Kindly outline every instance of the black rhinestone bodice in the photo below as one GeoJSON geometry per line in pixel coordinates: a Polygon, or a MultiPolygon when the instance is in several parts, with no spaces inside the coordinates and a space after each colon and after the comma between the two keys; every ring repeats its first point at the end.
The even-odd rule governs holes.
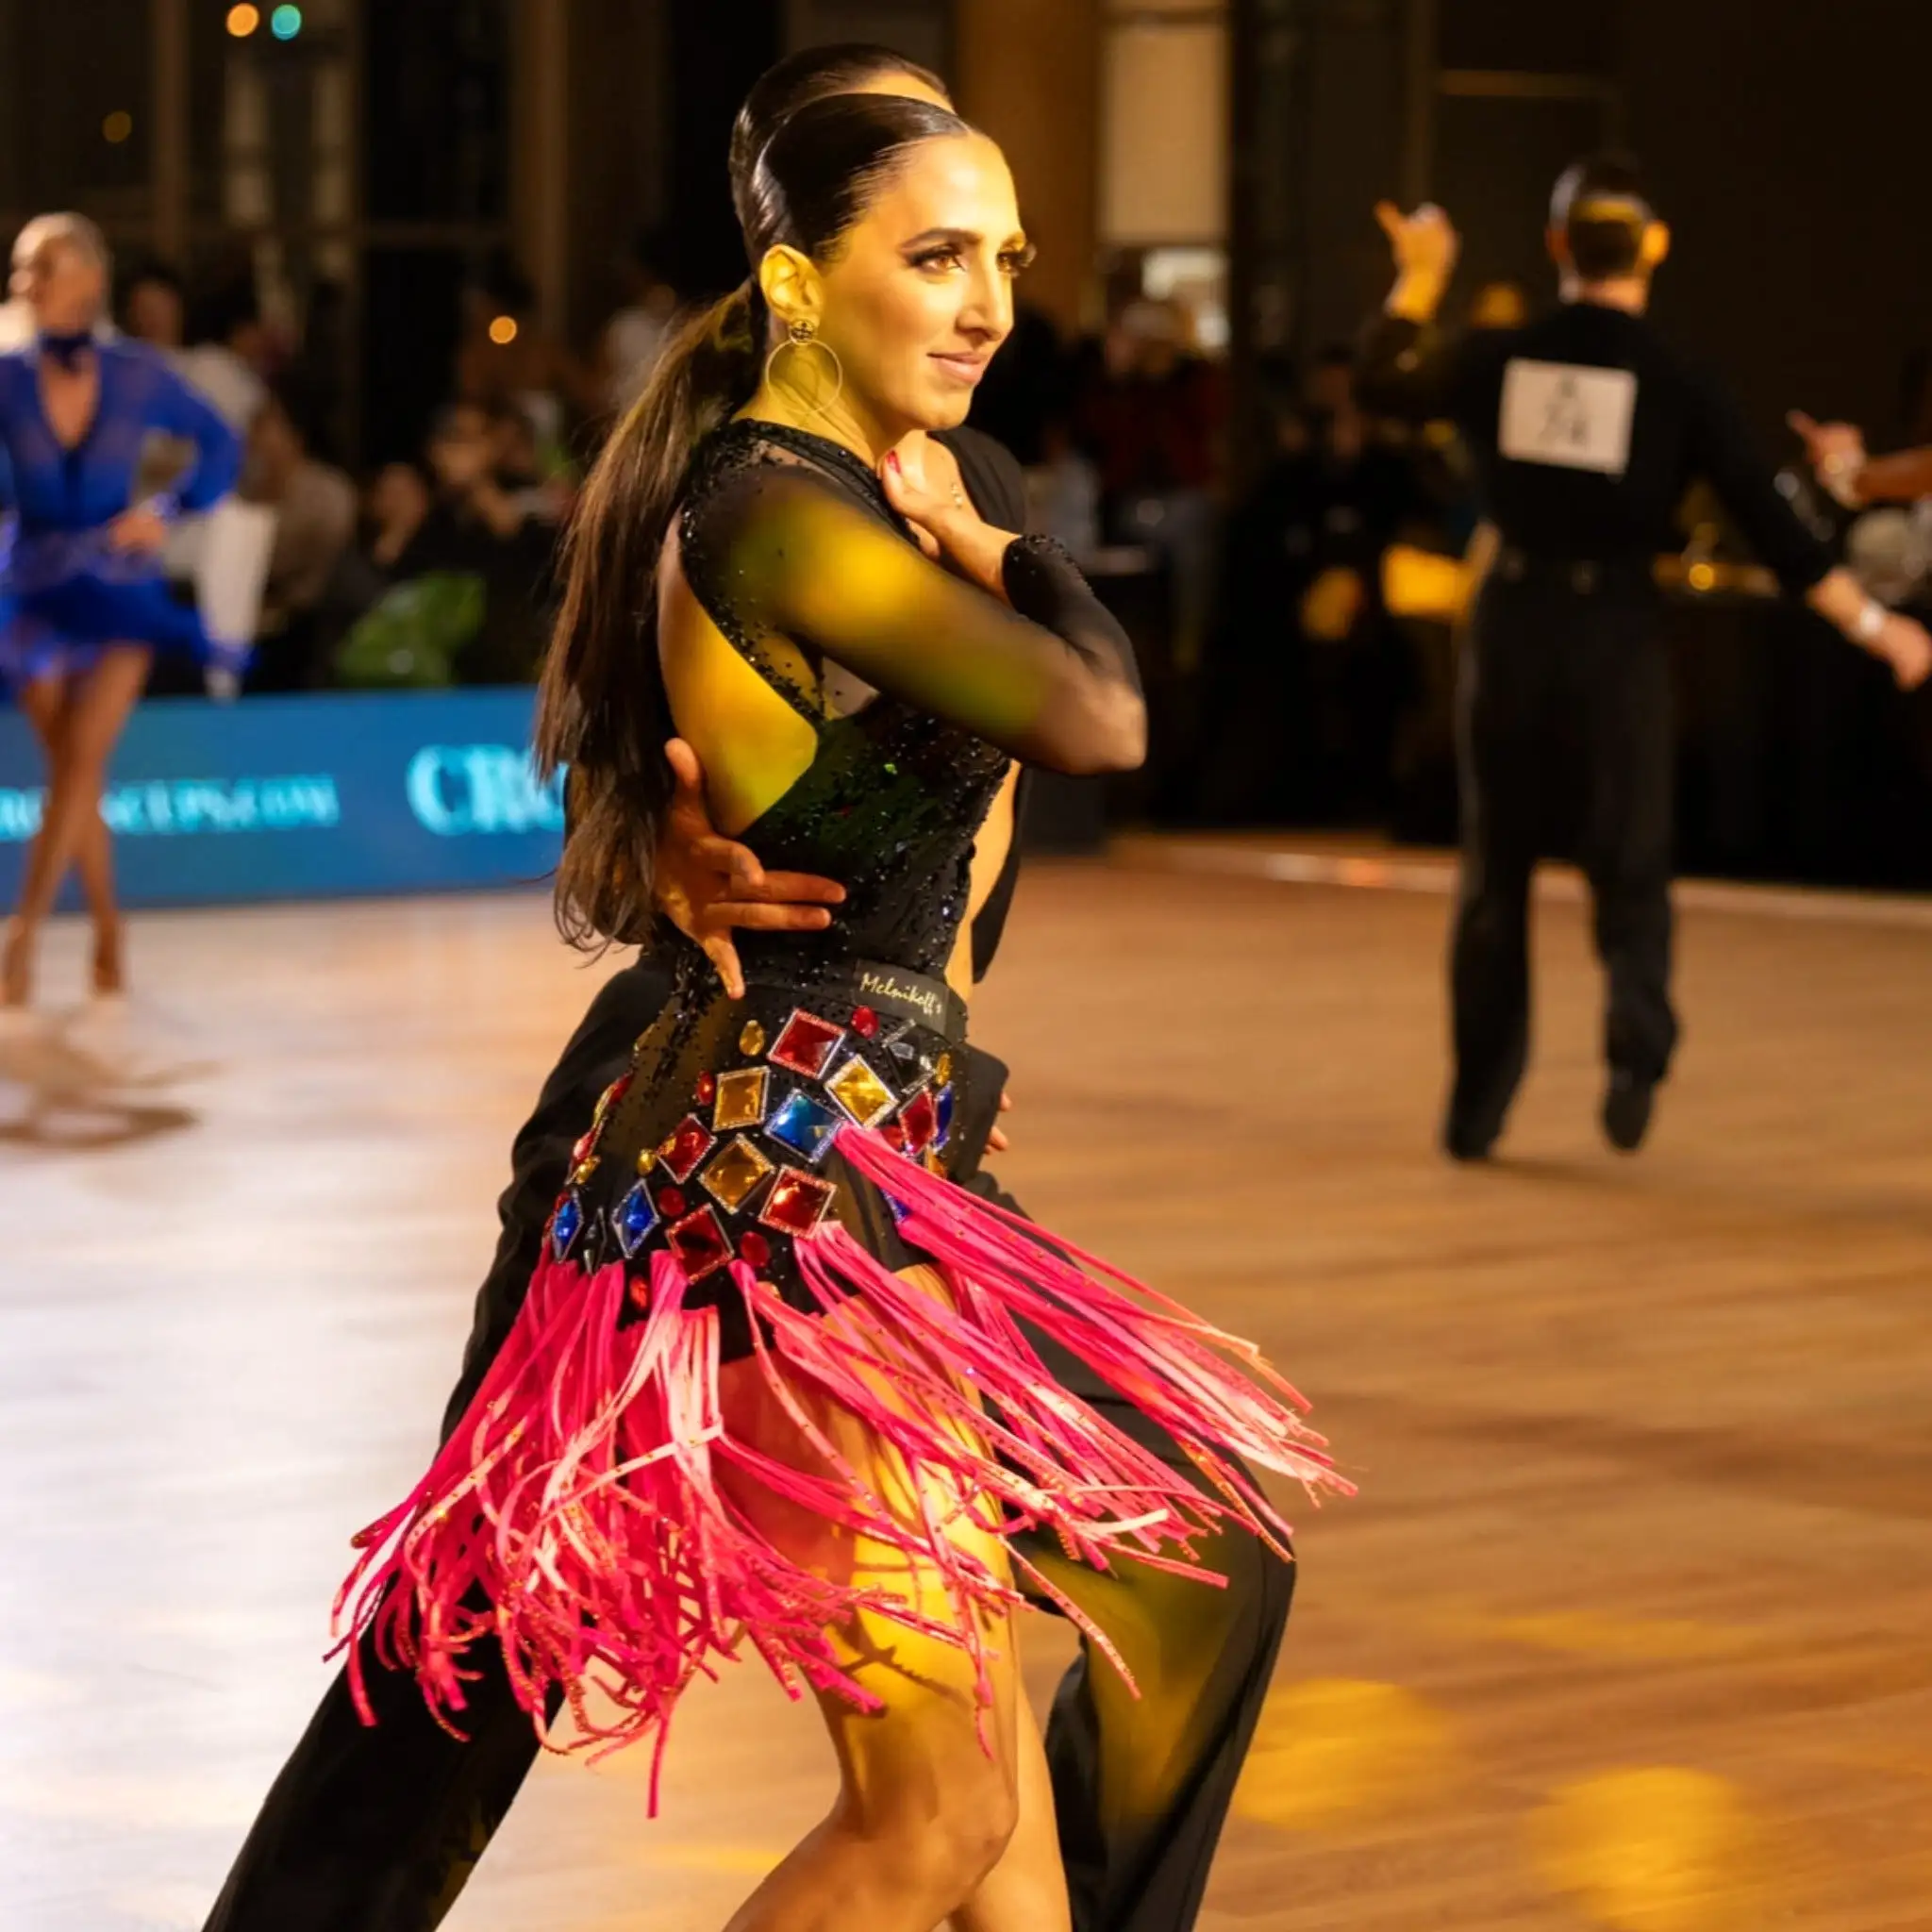
{"type": "Polygon", "coordinates": [[[881,959],[942,976],[965,915],[973,843],[1007,774],[1008,757],[982,741],[885,694],[869,694],[855,708],[841,708],[837,678],[816,664],[811,684],[801,684],[746,619],[735,597],[732,560],[747,515],[754,517],[759,474],[803,464],[877,518],[901,529],[874,474],[844,447],[808,433],[763,423],[739,422],[724,426],[702,447],[693,467],[680,525],[681,564],[692,592],[726,639],[815,727],[819,749],[810,769],[743,836],[767,867],[820,874],[841,881],[849,892],[830,932],[805,937],[745,934],[739,946],[748,970],[808,972],[842,958],[881,959]],[[729,498],[729,519],[714,518],[711,506],[729,498]]]}
{"type": "Polygon", "coordinates": [[[943,1173],[958,1091],[958,1031],[872,1011],[856,974],[861,961],[942,980],[966,914],[973,844],[1008,769],[1004,752],[895,698],[858,687],[807,652],[774,650],[734,596],[735,561],[764,475],[800,465],[910,541],[872,473],[850,452],[819,437],[764,423],[728,424],[698,451],[678,528],[682,569],[695,597],[730,644],[814,726],[818,750],[808,770],[741,835],[766,866],[836,877],[849,893],[828,931],[804,935],[740,934],[739,948],[751,985],[745,1001],[728,1000],[707,959],[687,942],[673,937],[674,992],[638,1046],[629,1079],[605,1098],[551,1233],[552,1252],[593,1267],[622,1257],[642,1297],[651,1254],[667,1246],[684,1264],[694,1304],[716,1298],[725,1313],[727,1356],[750,1345],[723,1264],[739,1257],[806,1307],[789,1247],[798,1233],[833,1213],[877,1253],[892,1251],[891,1208],[818,1135],[848,1124],[878,1126],[908,1154],[943,1173]],[[794,1049],[799,1014],[837,1036],[819,1065],[794,1049]]]}

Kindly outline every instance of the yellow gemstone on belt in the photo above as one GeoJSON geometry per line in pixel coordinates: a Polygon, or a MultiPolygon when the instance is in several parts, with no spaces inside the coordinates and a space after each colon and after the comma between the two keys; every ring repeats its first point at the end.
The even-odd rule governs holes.
{"type": "Polygon", "coordinates": [[[767,1069],[762,1066],[723,1074],[717,1077],[713,1126],[720,1133],[760,1124],[764,1119],[769,1074],[767,1069]]]}
{"type": "Polygon", "coordinates": [[[701,1175],[702,1186],[728,1211],[736,1212],[773,1168],[773,1164],[747,1140],[741,1136],[727,1144],[701,1175]]]}
{"type": "Polygon", "coordinates": [[[855,1056],[825,1082],[826,1090],[850,1117],[861,1127],[871,1127],[891,1111],[895,1103],[893,1094],[863,1058],[855,1056]]]}
{"type": "Polygon", "coordinates": [[[950,1083],[954,1076],[954,1060],[950,1050],[941,1052],[936,1064],[936,1081],[942,1086],[950,1083]]]}
{"type": "Polygon", "coordinates": [[[657,1149],[647,1147],[638,1154],[636,1165],[639,1175],[648,1175],[655,1168],[658,1163],[658,1156],[657,1149]]]}
{"type": "Polygon", "coordinates": [[[747,1056],[755,1058],[763,1054],[766,1044],[766,1036],[762,1025],[756,1020],[750,1020],[744,1026],[740,1036],[739,1044],[741,1052],[747,1056]]]}

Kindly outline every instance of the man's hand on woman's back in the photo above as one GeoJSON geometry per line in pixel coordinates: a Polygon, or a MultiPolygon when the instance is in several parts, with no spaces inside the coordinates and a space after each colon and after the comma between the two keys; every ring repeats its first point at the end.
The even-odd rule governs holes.
{"type": "Polygon", "coordinates": [[[655,893],[659,910],[707,954],[730,997],[742,998],[746,987],[733,935],[736,930],[808,932],[826,929],[831,923],[830,908],[842,903],[846,891],[837,882],[811,874],[766,871],[749,847],[720,833],[712,821],[698,754],[685,740],[672,739],[665,747],[675,783],[657,853],[655,893]]]}

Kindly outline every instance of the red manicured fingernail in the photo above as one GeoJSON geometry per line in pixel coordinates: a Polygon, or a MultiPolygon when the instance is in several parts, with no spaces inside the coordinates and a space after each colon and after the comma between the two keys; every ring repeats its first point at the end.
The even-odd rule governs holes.
{"type": "Polygon", "coordinates": [[[886,460],[889,466],[894,473],[900,473],[902,465],[896,451],[891,451],[886,460]]]}

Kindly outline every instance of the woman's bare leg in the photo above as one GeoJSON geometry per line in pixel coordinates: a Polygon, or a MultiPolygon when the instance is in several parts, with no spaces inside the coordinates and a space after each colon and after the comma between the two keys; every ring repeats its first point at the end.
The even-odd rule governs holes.
{"type": "Polygon", "coordinates": [[[995,1756],[986,1756],[974,1729],[975,1692],[970,1662],[951,1647],[894,1630],[874,1632],[879,1646],[871,1652],[861,1633],[841,1660],[886,1706],[878,1714],[863,1715],[831,1696],[820,1700],[841,1769],[841,1790],[831,1810],[729,1921],[728,1932],[842,1932],[861,1924],[871,1932],[932,1932],[974,1891],[1008,1846],[1017,1809],[1016,1779],[1005,1753],[1015,1690],[1014,1673],[995,1665],[995,1708],[988,1714],[995,1756]]]}
{"type": "MultiPolygon", "coordinates": [[[[1012,1851],[1034,1784],[1044,1785],[1044,1763],[1028,1766],[1022,1727],[1023,1703],[1011,1615],[1002,1614],[980,1632],[991,1651],[991,1707],[980,1712],[973,1660],[962,1649],[868,1616],[833,1635],[841,1662],[886,1707],[868,1716],[830,1694],[820,1702],[841,1768],[841,1790],[831,1811],[734,1916],[726,1932],[930,1932],[972,1903],[1012,1851]]],[[[749,1481],[725,1477],[726,1489],[762,1532],[806,1568],[862,1586],[888,1586],[929,1614],[945,1614],[948,1602],[940,1574],[890,1548],[855,1538],[749,1481]]],[[[824,1466],[751,1361],[725,1371],[726,1422],[733,1435],[803,1469],[824,1466]]],[[[905,1467],[863,1424],[834,1404],[806,1401],[814,1422],[894,1510],[912,1517],[919,1507],[905,1467]]],[[[1056,1932],[1066,1913],[1063,1879],[1058,1884],[1059,1918],[979,1918],[964,1922],[977,1932],[1056,1932]]],[[[959,1524],[954,1540],[1003,1576],[1008,1573],[1005,1545],[991,1533],[959,1524]]],[[[1049,1800],[1045,1841],[1052,1872],[1033,1888],[1050,1893],[1058,1870],[1049,1800]]]]}
{"type": "MultiPolygon", "coordinates": [[[[74,860],[94,926],[93,991],[100,994],[116,994],[125,989],[123,929],[114,890],[110,833],[99,810],[85,817],[74,860]]],[[[70,694],[65,679],[45,677],[19,693],[19,707],[34,730],[51,774],[68,727],[70,694]]]]}
{"type": "MultiPolygon", "coordinates": [[[[64,678],[56,675],[39,677],[18,690],[15,703],[31,728],[42,751],[47,777],[46,791],[51,793],[54,772],[60,763],[66,724],[66,686],[64,678]]],[[[5,938],[4,958],[0,958],[0,1004],[13,1008],[25,1006],[31,996],[37,930],[17,914],[8,921],[5,938]]],[[[46,821],[43,806],[42,831],[37,831],[34,843],[38,843],[46,821]]]]}
{"type": "Polygon", "coordinates": [[[1067,1880],[1063,1870],[1049,1768],[1040,1729],[1022,1690],[1017,1700],[1016,1727],[1019,1819],[1004,1857],[967,1904],[956,1912],[952,1923],[956,1932],[1070,1932],[1073,1924],[1067,1880]]]}
{"type": "Polygon", "coordinates": [[[96,809],[87,817],[75,862],[93,924],[94,941],[92,967],[92,990],[97,996],[116,997],[125,991],[125,926],[116,896],[110,831],[96,804],[96,809]]]}
{"type": "Polygon", "coordinates": [[[0,998],[21,1005],[30,992],[32,959],[39,934],[70,865],[78,864],[96,926],[96,985],[99,990],[118,991],[120,921],[113,894],[109,835],[99,811],[108,761],[146,680],[152,652],[142,644],[111,646],[88,671],[59,686],[47,679],[27,688],[21,700],[48,756],[49,774],[42,824],[29,851],[19,905],[0,972],[0,998]],[[100,970],[105,958],[115,983],[102,989],[100,970]]]}

